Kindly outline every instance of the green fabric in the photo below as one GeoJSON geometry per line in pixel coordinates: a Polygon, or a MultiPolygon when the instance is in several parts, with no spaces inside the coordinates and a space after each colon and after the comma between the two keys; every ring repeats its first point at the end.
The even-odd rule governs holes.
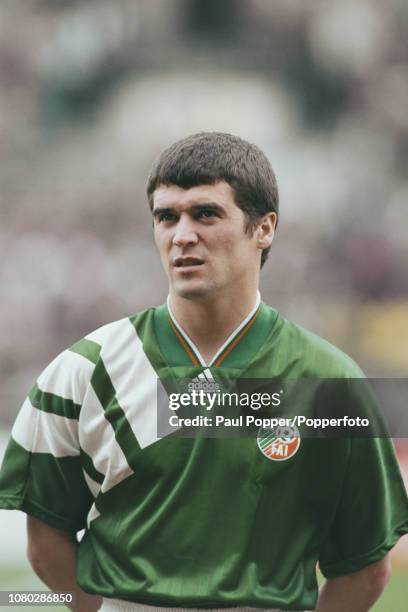
{"type": "MultiPolygon", "coordinates": [[[[221,368],[231,368],[238,371],[244,369],[252,359],[265,341],[266,336],[270,334],[271,330],[278,318],[278,312],[262,303],[261,302],[259,310],[254,323],[251,327],[243,336],[235,347],[229,353],[220,365],[221,368]]],[[[175,333],[173,328],[169,323],[169,313],[166,303],[155,310],[154,315],[154,326],[156,341],[164,359],[165,363],[169,366],[177,369],[181,366],[192,367],[192,362],[186,351],[175,333]]],[[[157,358],[152,353],[152,363],[156,362],[157,358]]],[[[200,366],[196,371],[202,371],[205,367],[200,366]]],[[[150,337],[150,334],[145,334],[144,336],[150,337]]]]}
{"type": "Polygon", "coordinates": [[[7,447],[0,475],[0,507],[6,509],[16,509],[24,511],[32,515],[56,528],[71,532],[83,529],[86,525],[86,516],[93,499],[83,477],[79,456],[57,458],[45,453],[31,453],[23,448],[11,438],[7,447]]]}
{"type": "Polygon", "coordinates": [[[81,459],[82,466],[86,473],[95,481],[100,484],[102,484],[104,479],[104,475],[96,469],[91,458],[81,447],[80,451],[81,459]]]}
{"type": "Polygon", "coordinates": [[[69,351],[77,353],[86,358],[93,363],[96,364],[98,360],[100,352],[100,345],[88,339],[85,338],[80,340],[74,344],[69,348],[69,351]]]}
{"type": "Polygon", "coordinates": [[[94,371],[91,382],[93,388],[104,410],[105,417],[113,427],[115,437],[125,456],[129,465],[132,466],[133,460],[132,454],[134,448],[138,446],[137,440],[131,428],[122,408],[117,399],[114,387],[108,373],[102,360],[99,360],[94,371]]]}
{"type": "Polygon", "coordinates": [[[35,384],[29,394],[30,400],[33,406],[43,411],[73,419],[78,419],[81,406],[73,401],[48,392],[45,392],[38,388],[38,384],[35,384]]]}
{"type": "MultiPolygon", "coordinates": [[[[349,573],[382,558],[408,528],[408,504],[391,441],[386,439],[302,439],[297,453],[285,461],[271,461],[259,450],[256,438],[180,438],[173,434],[142,447],[138,440],[138,422],[132,410],[141,410],[144,419],[153,419],[155,408],[139,402],[140,397],[154,397],[146,394],[147,365],[164,381],[195,377],[206,368],[193,366],[169,323],[166,306],[129,317],[129,333],[111,353],[108,349],[115,336],[115,324],[104,334],[105,344],[93,354],[95,365],[79,409],[79,440],[85,441],[91,427],[102,428],[122,450],[128,464],[119,466],[120,459],[101,446],[89,455],[78,445],[78,456],[55,458],[51,454],[26,451],[11,440],[0,475],[0,508],[19,508],[58,528],[75,531],[91,520],[78,549],[77,578],[85,591],[158,606],[207,607],[249,606],[295,610],[314,608],[317,595],[316,562],[328,578],[349,573]],[[102,486],[95,501],[84,481],[83,470],[102,486]],[[120,393],[119,373],[127,383],[125,396],[120,393]],[[133,387],[126,376],[137,362],[133,387]],[[108,452],[105,463],[98,465],[98,455],[108,452]],[[100,410],[91,405],[95,394],[101,405],[100,410]],[[128,399],[134,389],[134,407],[128,399]],[[128,401],[127,413],[120,397],[128,401]]],[[[325,341],[280,317],[275,311],[262,304],[257,320],[219,366],[210,368],[213,377],[314,381],[306,393],[296,387],[291,391],[290,404],[292,411],[310,416],[336,408],[327,395],[326,379],[352,379],[362,377],[361,370],[343,353],[325,341]]],[[[345,401],[376,419],[376,404],[363,385],[344,385],[345,401]]],[[[63,428],[70,424],[69,413],[60,411],[59,402],[45,393],[37,397],[37,409],[51,411],[57,418],[55,426],[63,428]]],[[[83,357],[90,347],[87,342],[77,344],[83,357]]],[[[65,371],[59,363],[59,377],[65,371]]]]}
{"type": "Polygon", "coordinates": [[[332,578],[358,570],[369,564],[382,558],[397,541],[400,536],[407,532],[408,511],[404,486],[400,478],[398,466],[391,440],[384,438],[362,439],[357,438],[350,441],[349,457],[345,475],[342,481],[342,495],[331,525],[321,546],[320,567],[325,577],[332,578]]]}

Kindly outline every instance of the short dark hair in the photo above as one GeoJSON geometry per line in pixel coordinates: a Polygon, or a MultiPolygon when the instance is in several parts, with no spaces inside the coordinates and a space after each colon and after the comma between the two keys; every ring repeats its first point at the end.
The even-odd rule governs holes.
{"type": "MultiPolygon", "coordinates": [[[[233,190],[236,204],[246,214],[247,222],[245,231],[252,232],[260,218],[270,212],[279,213],[279,198],[276,178],[270,162],[265,155],[257,146],[231,134],[216,132],[200,132],[178,141],[163,151],[151,170],[147,184],[147,194],[151,210],[153,206],[153,193],[161,185],[174,185],[186,189],[199,185],[212,184],[223,181],[229,184],[233,190]]],[[[261,267],[267,259],[270,247],[262,250],[261,267]]]]}

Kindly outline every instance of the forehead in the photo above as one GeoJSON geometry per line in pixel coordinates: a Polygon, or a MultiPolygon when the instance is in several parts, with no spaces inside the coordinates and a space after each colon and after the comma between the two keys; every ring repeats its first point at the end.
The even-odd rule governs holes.
{"type": "Polygon", "coordinates": [[[153,198],[153,209],[160,207],[176,207],[181,209],[195,204],[216,203],[227,208],[232,206],[236,207],[233,190],[228,183],[222,181],[212,185],[200,185],[185,189],[175,185],[161,185],[154,191],[153,198]]]}

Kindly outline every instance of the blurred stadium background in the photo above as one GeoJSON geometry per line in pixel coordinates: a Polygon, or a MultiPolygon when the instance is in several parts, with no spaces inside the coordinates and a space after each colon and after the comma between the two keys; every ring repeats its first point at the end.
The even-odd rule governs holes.
{"type": "MultiPolygon", "coordinates": [[[[395,378],[408,376],[408,225],[407,221],[408,97],[408,3],[398,0],[205,0],[3,0],[0,12],[0,177],[1,181],[0,236],[1,329],[0,352],[0,456],[19,406],[37,375],[53,356],[85,333],[106,322],[164,300],[167,286],[154,248],[144,187],[150,164],[165,146],[185,135],[202,130],[230,131],[256,143],[268,154],[277,173],[281,197],[281,218],[277,238],[262,276],[262,297],[290,318],[332,341],[358,361],[369,376],[395,378]]],[[[2,511],[0,515],[0,588],[33,588],[37,584],[24,559],[23,516],[2,511]]],[[[406,537],[395,550],[395,577],[375,611],[400,612],[408,608],[408,547],[406,537]]],[[[408,447],[402,438],[396,442],[403,471],[408,478],[408,447]]]]}

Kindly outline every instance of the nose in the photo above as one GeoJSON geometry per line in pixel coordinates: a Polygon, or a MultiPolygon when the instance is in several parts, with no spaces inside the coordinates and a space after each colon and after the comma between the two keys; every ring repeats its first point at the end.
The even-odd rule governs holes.
{"type": "Polygon", "coordinates": [[[187,218],[180,218],[177,224],[173,238],[173,244],[181,248],[188,246],[197,244],[198,240],[198,236],[194,228],[193,224],[191,220],[187,218]]]}

